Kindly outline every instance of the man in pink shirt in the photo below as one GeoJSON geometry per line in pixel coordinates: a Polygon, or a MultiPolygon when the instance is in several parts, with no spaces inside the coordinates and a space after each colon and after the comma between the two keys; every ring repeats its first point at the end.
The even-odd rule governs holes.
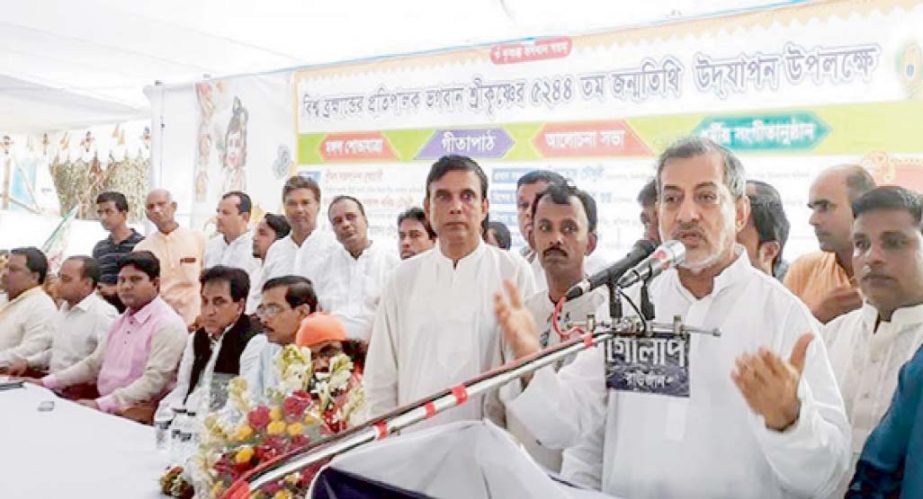
{"type": "Polygon", "coordinates": [[[48,388],[59,391],[71,386],[95,381],[99,396],[94,399],[79,399],[78,403],[109,413],[114,413],[141,420],[148,419],[159,399],[171,388],[187,337],[185,324],[182,318],[158,296],[160,265],[156,257],[147,250],[127,254],[120,260],[117,287],[118,296],[128,309],[113,323],[106,340],[88,357],[68,368],[42,378],[38,382],[48,388]],[[136,417],[141,406],[151,410],[140,410],[141,417],[136,417]]]}

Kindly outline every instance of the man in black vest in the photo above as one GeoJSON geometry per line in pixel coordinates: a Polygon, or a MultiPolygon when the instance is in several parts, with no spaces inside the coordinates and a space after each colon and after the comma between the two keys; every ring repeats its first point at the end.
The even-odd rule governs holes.
{"type": "Polygon", "coordinates": [[[201,413],[217,409],[223,406],[227,397],[226,385],[229,380],[237,376],[248,362],[257,362],[259,357],[249,359],[241,356],[247,344],[256,334],[257,330],[244,312],[249,291],[250,282],[246,272],[238,268],[217,265],[204,271],[200,279],[202,286],[201,296],[202,302],[200,327],[190,335],[180,365],[175,389],[161,401],[158,410],[158,417],[167,415],[172,408],[184,408],[201,413]]]}

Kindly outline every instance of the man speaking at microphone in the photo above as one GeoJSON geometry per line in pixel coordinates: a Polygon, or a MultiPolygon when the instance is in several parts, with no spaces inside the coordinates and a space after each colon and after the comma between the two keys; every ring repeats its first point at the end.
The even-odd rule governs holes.
{"type": "MultiPolygon", "coordinates": [[[[507,403],[507,407],[545,446],[561,448],[579,444],[579,455],[604,492],[626,497],[745,498],[823,497],[833,491],[848,466],[849,426],[822,341],[814,341],[819,326],[806,307],[775,280],[751,267],[744,249],[735,244],[735,233],[744,227],[749,211],[743,167],[730,151],[704,138],[686,138],[670,146],[658,159],[659,228],[663,240],[678,239],[686,248],[686,261],[651,281],[650,294],[658,322],[668,322],[677,315],[689,326],[721,330],[721,337],[693,334],[686,340],[681,337],[614,340],[611,345],[587,350],[557,373],[547,367],[536,372],[521,395],[507,403]]],[[[496,312],[508,343],[518,359],[541,349],[536,323],[522,304],[514,285],[507,283],[509,299],[496,295],[496,312]]]]}

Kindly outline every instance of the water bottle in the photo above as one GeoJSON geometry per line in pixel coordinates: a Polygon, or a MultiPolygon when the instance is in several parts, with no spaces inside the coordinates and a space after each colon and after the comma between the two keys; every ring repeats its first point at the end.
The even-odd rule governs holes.
{"type": "Polygon", "coordinates": [[[199,421],[197,417],[197,412],[193,410],[187,410],[185,433],[186,438],[183,458],[184,462],[190,458],[195,453],[198,448],[199,436],[199,421]]]}
{"type": "Polygon", "coordinates": [[[169,454],[171,464],[183,464],[183,437],[186,425],[187,415],[185,408],[181,407],[173,407],[174,416],[170,428],[170,435],[169,454]]]}

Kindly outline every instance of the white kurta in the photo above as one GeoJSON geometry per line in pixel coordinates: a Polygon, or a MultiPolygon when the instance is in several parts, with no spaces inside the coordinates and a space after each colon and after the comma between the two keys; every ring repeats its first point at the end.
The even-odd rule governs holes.
{"type": "Polygon", "coordinates": [[[332,251],[340,246],[332,235],[317,228],[302,242],[301,246],[296,245],[291,234],[274,242],[267,252],[262,272],[264,282],[270,279],[287,275],[301,275],[313,281],[316,277],[319,268],[323,267],[332,251]]]}
{"type": "Polygon", "coordinates": [[[14,361],[26,359],[49,348],[52,340],[54,325],[54,318],[57,312],[54,302],[44,291],[41,286],[36,286],[22,293],[12,300],[5,303],[0,310],[0,367],[6,367],[14,361]]]}
{"type": "Polygon", "coordinates": [[[266,388],[279,385],[279,376],[275,364],[275,358],[282,349],[279,345],[269,342],[264,334],[258,334],[250,340],[241,355],[241,359],[248,359],[247,363],[241,362],[240,374],[247,382],[248,394],[254,402],[259,403],[266,401],[265,392],[266,388]]]}
{"type": "Polygon", "coordinates": [[[27,360],[30,367],[55,373],[77,363],[92,354],[100,343],[104,343],[111,326],[119,315],[117,309],[93,292],[71,308],[66,302],[61,305],[54,322],[54,329],[50,348],[31,356],[27,360]]]}
{"type": "Polygon", "coordinates": [[[322,268],[318,272],[315,284],[315,288],[322,309],[339,318],[343,323],[350,338],[365,341],[370,339],[374,317],[386,279],[400,262],[398,255],[393,249],[382,247],[374,243],[355,259],[341,246],[332,252],[322,268]]]}
{"type": "MultiPolygon", "coordinates": [[[[186,345],[178,368],[176,384],[173,390],[159,402],[157,413],[165,416],[169,414],[173,408],[183,408],[194,411],[198,414],[206,414],[211,412],[211,399],[212,379],[225,334],[212,342],[211,354],[195,385],[190,393],[189,388],[191,380],[193,365],[195,361],[194,345],[195,333],[188,335],[186,345]]],[[[239,375],[254,371],[259,361],[260,349],[249,349],[245,346],[239,361],[239,375]]],[[[256,335],[249,340],[248,345],[264,335],[256,335]]],[[[225,333],[233,328],[233,324],[226,329],[225,333]]]]}
{"type": "MultiPolygon", "coordinates": [[[[825,326],[824,335],[832,367],[842,393],[847,414],[852,426],[852,457],[851,464],[854,468],[866,440],[890,406],[897,384],[900,367],[909,360],[923,343],[923,304],[894,311],[890,322],[881,322],[875,330],[878,313],[874,307],[866,303],[862,308],[836,318],[825,326]]],[[[852,473],[848,473],[840,490],[845,491],[852,473]]]]}
{"type": "Polygon", "coordinates": [[[681,284],[676,270],[669,270],[650,284],[658,321],[668,321],[677,314],[689,325],[722,329],[721,338],[692,334],[690,342],[690,397],[686,398],[606,390],[603,348],[595,348],[579,354],[576,360],[556,373],[548,367],[536,373],[525,392],[507,406],[545,445],[560,448],[580,443],[580,437],[598,434],[596,451],[583,451],[583,458],[594,456],[603,492],[627,497],[764,498],[823,496],[832,492],[848,467],[849,429],[841,399],[816,322],[806,307],[777,281],[753,269],[740,246],[737,260],[715,279],[713,293],[697,300],[681,284]],[[766,429],[763,419],[752,412],[730,377],[736,357],[764,345],[787,359],[798,337],[808,331],[819,335],[809,348],[804,375],[798,389],[801,406],[798,422],[782,433],[766,429]]]}
{"type": "MultiPolygon", "coordinates": [[[[522,260],[501,249],[480,242],[472,253],[455,263],[444,255],[438,247],[401,262],[386,284],[375,320],[370,343],[364,380],[368,401],[370,416],[374,417],[478,375],[502,363],[500,333],[494,314],[493,295],[502,289],[503,279],[510,279],[528,294],[533,291],[532,273],[522,260]]],[[[502,420],[502,410],[498,407],[485,412],[483,397],[475,397],[459,408],[439,415],[429,421],[427,425],[459,420],[481,419],[488,412],[502,420]]]]}
{"type": "Polygon", "coordinates": [[[253,240],[251,231],[246,231],[228,244],[221,234],[209,240],[206,246],[204,261],[204,268],[209,268],[218,265],[240,268],[252,275],[253,269],[260,267],[260,261],[253,254],[253,240]]]}
{"type": "MultiPolygon", "coordinates": [[[[561,470],[562,450],[545,447],[532,435],[524,424],[508,411],[507,415],[507,428],[539,464],[552,471],[557,472],[561,470]]],[[[559,318],[562,322],[586,320],[588,314],[594,314],[598,320],[608,317],[608,309],[607,288],[602,287],[565,303],[559,318]]],[[[551,320],[555,305],[549,297],[547,291],[540,291],[526,300],[524,304],[531,313],[539,328],[540,338],[543,348],[561,343],[561,338],[553,329],[551,320]]],[[[500,400],[508,401],[519,394],[520,383],[511,383],[503,387],[500,400]]],[[[508,358],[513,355],[509,353],[508,358]]]]}

